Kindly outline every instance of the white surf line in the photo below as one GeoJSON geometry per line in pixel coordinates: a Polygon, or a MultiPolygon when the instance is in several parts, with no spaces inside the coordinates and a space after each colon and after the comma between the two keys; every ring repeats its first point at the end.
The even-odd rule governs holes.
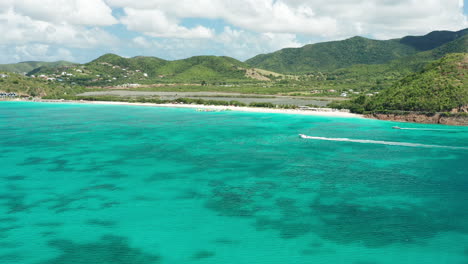
{"type": "Polygon", "coordinates": [[[303,134],[299,134],[300,137],[304,139],[309,139],[320,140],[331,141],[352,142],[358,143],[373,144],[390,145],[399,146],[414,147],[435,148],[453,149],[462,150],[468,150],[468,147],[445,146],[437,145],[432,145],[415,143],[401,142],[382,141],[370,140],[351,139],[347,138],[332,138],[322,137],[308,136],[303,134]]]}
{"type": "Polygon", "coordinates": [[[400,128],[398,129],[405,130],[415,130],[432,131],[440,131],[455,132],[459,132],[459,130],[445,129],[434,129],[418,128],[400,128]]]}

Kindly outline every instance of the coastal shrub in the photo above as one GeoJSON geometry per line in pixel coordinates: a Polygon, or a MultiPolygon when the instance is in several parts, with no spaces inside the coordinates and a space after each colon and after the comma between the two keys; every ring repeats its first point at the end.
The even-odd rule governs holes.
{"type": "Polygon", "coordinates": [[[270,108],[274,108],[277,106],[273,104],[268,102],[253,102],[248,105],[251,107],[259,107],[270,108]]]}
{"type": "Polygon", "coordinates": [[[287,109],[296,109],[299,107],[296,105],[288,104],[286,105],[277,105],[278,108],[287,109]]]}
{"type": "Polygon", "coordinates": [[[233,101],[229,101],[229,105],[236,106],[246,106],[246,104],[238,101],[232,100],[233,101]]]}

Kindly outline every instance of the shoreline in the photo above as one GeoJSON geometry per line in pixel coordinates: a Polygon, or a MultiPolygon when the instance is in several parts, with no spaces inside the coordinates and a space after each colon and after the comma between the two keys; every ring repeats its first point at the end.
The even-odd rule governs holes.
{"type": "Polygon", "coordinates": [[[160,107],[186,108],[219,111],[235,111],[242,112],[265,113],[288,114],[293,114],[315,116],[333,117],[352,118],[366,118],[362,115],[340,111],[327,108],[319,109],[315,110],[295,109],[268,108],[256,107],[233,106],[211,105],[182,104],[166,103],[168,104],[143,103],[124,102],[114,101],[98,101],[64,100],[44,100],[9,100],[7,101],[50,103],[68,103],[85,104],[108,105],[116,105],[137,106],[160,107]]]}

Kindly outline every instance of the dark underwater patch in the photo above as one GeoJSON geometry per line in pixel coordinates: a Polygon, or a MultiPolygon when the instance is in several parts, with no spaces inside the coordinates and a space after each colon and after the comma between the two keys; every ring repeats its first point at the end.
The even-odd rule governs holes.
{"type": "Polygon", "coordinates": [[[0,248],[3,249],[10,249],[15,248],[19,246],[17,243],[7,242],[0,242],[0,248]]]}
{"type": "Polygon", "coordinates": [[[47,237],[56,235],[58,233],[54,231],[45,231],[40,233],[43,237],[47,237]]]}
{"type": "Polygon", "coordinates": [[[114,227],[117,223],[114,221],[103,220],[97,219],[91,219],[85,222],[89,225],[91,225],[105,227],[114,227]]]}
{"type": "Polygon", "coordinates": [[[95,242],[81,244],[68,240],[53,240],[48,243],[50,247],[56,248],[61,252],[60,255],[52,259],[37,263],[40,264],[81,264],[88,263],[111,264],[148,264],[159,263],[160,259],[160,256],[147,253],[144,252],[139,249],[130,247],[127,240],[122,237],[108,235],[95,242]]]}
{"type": "Polygon", "coordinates": [[[176,180],[181,178],[180,177],[178,174],[174,173],[156,173],[148,177],[144,180],[145,182],[150,183],[160,181],[176,180]]]}
{"type": "Polygon", "coordinates": [[[80,195],[79,193],[75,193],[67,196],[63,195],[58,195],[54,198],[49,198],[41,201],[41,203],[53,203],[47,209],[52,210],[57,213],[61,213],[66,211],[77,210],[98,210],[101,209],[97,207],[93,208],[88,207],[82,203],[78,203],[83,201],[88,202],[92,200],[97,200],[103,202],[108,202],[106,197],[101,195],[80,195]]]}
{"type": "Polygon", "coordinates": [[[41,227],[48,227],[50,228],[63,226],[65,224],[61,222],[43,222],[41,223],[37,223],[36,226],[41,227]]]}
{"type": "Polygon", "coordinates": [[[237,244],[240,242],[231,239],[225,238],[219,238],[213,241],[213,242],[217,244],[228,245],[237,244]]]}
{"type": "Polygon", "coordinates": [[[112,184],[98,184],[96,185],[91,185],[81,189],[81,190],[85,192],[88,191],[98,191],[102,190],[107,191],[115,191],[122,190],[122,188],[117,186],[118,185],[112,184]]]}
{"type": "Polygon", "coordinates": [[[23,255],[22,257],[21,253],[10,253],[6,254],[0,255],[0,262],[3,263],[20,263],[22,259],[23,261],[23,255]]]}
{"type": "Polygon", "coordinates": [[[48,160],[40,157],[28,157],[22,162],[17,164],[20,166],[26,166],[33,165],[44,164],[48,162],[48,160]]]}
{"type": "Polygon", "coordinates": [[[100,175],[103,177],[113,179],[120,179],[129,177],[128,175],[117,171],[114,171],[107,173],[103,175],[100,175]]]}
{"type": "Polygon", "coordinates": [[[434,236],[440,232],[449,231],[453,231],[455,226],[449,224],[447,219],[436,214],[427,209],[415,206],[410,209],[378,207],[366,207],[348,203],[344,201],[332,204],[324,204],[319,201],[315,201],[311,206],[313,213],[319,216],[323,222],[323,226],[313,231],[324,238],[341,244],[356,243],[362,243],[368,247],[383,247],[395,243],[417,243],[421,239],[426,239],[434,236]]]}
{"type": "Polygon", "coordinates": [[[12,217],[2,217],[4,218],[0,218],[0,223],[9,223],[18,221],[18,218],[12,217]]]}
{"type": "Polygon", "coordinates": [[[0,204],[8,208],[8,213],[10,214],[22,212],[27,211],[35,206],[33,205],[29,205],[25,203],[26,196],[24,194],[20,194],[16,193],[17,194],[6,194],[0,195],[0,201],[4,201],[0,204]]]}
{"type": "Polygon", "coordinates": [[[269,229],[278,230],[280,233],[280,237],[284,239],[290,239],[299,237],[305,235],[313,230],[314,226],[310,222],[311,216],[302,211],[300,207],[297,204],[296,200],[288,198],[278,198],[275,202],[275,210],[279,210],[281,214],[281,217],[276,219],[267,217],[266,216],[258,217],[255,224],[257,230],[265,230],[269,229]]]}
{"type": "Polygon", "coordinates": [[[10,226],[0,227],[0,238],[4,238],[9,236],[9,232],[14,230],[17,229],[21,228],[23,226],[16,225],[12,225],[10,226]]]}
{"type": "Polygon", "coordinates": [[[120,202],[112,201],[108,202],[105,202],[101,204],[101,209],[105,209],[114,207],[121,204],[120,202]]]}
{"type": "Polygon", "coordinates": [[[25,179],[26,179],[26,177],[22,175],[16,175],[12,176],[7,176],[3,178],[6,179],[8,181],[21,181],[25,179]]]}
{"type": "Polygon", "coordinates": [[[64,159],[60,159],[54,159],[49,163],[52,164],[55,166],[47,171],[56,172],[71,172],[75,171],[75,170],[69,167],[69,161],[64,159]]]}
{"type": "Polygon", "coordinates": [[[204,259],[208,258],[213,257],[215,256],[215,252],[202,250],[202,251],[195,252],[192,257],[193,260],[197,260],[204,259]]]}
{"type": "Polygon", "coordinates": [[[188,200],[205,198],[206,196],[204,194],[193,189],[189,189],[184,191],[179,195],[174,198],[180,200],[188,200]]]}
{"type": "Polygon", "coordinates": [[[260,217],[256,219],[255,226],[257,230],[262,231],[271,229],[274,230],[278,230],[281,238],[286,239],[291,239],[303,236],[312,231],[313,231],[313,226],[306,222],[299,222],[302,220],[298,218],[298,221],[286,219],[272,219],[265,217],[260,217]]]}
{"type": "Polygon", "coordinates": [[[261,204],[256,201],[263,201],[268,198],[272,198],[275,188],[275,183],[263,181],[254,181],[249,186],[237,185],[230,186],[220,180],[214,180],[208,184],[213,187],[211,195],[208,198],[205,204],[206,207],[217,212],[221,215],[225,216],[248,217],[254,217],[259,211],[267,209],[261,204]]]}
{"type": "Polygon", "coordinates": [[[136,195],[135,197],[134,195],[134,200],[138,201],[151,202],[158,200],[155,198],[143,195],[136,195]]]}
{"type": "Polygon", "coordinates": [[[215,211],[224,216],[249,217],[254,216],[259,209],[255,205],[253,198],[246,193],[241,190],[234,188],[219,188],[214,190],[214,195],[207,201],[205,205],[206,207],[215,211]]]}

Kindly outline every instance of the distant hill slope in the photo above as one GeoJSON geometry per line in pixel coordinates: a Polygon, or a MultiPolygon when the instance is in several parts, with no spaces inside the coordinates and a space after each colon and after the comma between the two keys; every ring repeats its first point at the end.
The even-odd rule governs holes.
{"type": "Polygon", "coordinates": [[[371,111],[402,110],[400,111],[420,111],[433,112],[450,111],[455,108],[460,108],[468,106],[468,53],[452,53],[428,65],[423,71],[412,74],[394,84],[391,88],[386,89],[376,96],[369,98],[362,96],[352,101],[350,108],[356,112],[371,111]]]}
{"type": "Polygon", "coordinates": [[[4,72],[0,78],[0,92],[14,92],[20,95],[25,96],[55,96],[72,95],[84,91],[83,87],[67,85],[62,83],[53,82],[38,78],[31,78],[24,76],[20,74],[8,72],[4,72]]]}
{"type": "Polygon", "coordinates": [[[409,36],[403,37],[400,41],[400,43],[408,45],[413,47],[420,51],[424,51],[433,49],[445,44],[446,43],[453,41],[468,34],[468,29],[464,29],[456,32],[448,31],[435,31],[431,32],[426,35],[422,36],[409,36]]]}
{"type": "Polygon", "coordinates": [[[299,48],[287,48],[273,53],[258,55],[246,61],[250,66],[274,71],[284,73],[304,73],[310,71],[330,71],[358,64],[382,64],[416,54],[416,53],[439,47],[447,43],[458,39],[466,35],[468,28],[457,32],[443,31],[435,31],[420,37],[405,37],[401,39],[385,40],[384,41],[367,39],[362,37],[355,37],[340,41],[336,41],[312,44],[299,48]]]}
{"type": "Polygon", "coordinates": [[[205,81],[230,81],[249,80],[246,74],[246,69],[250,68],[248,65],[235,59],[228,57],[206,56],[197,56],[186,59],[173,61],[167,61],[159,58],[151,57],[142,57],[124,58],[114,54],[106,54],[86,64],[69,67],[58,67],[54,68],[46,67],[41,67],[28,73],[28,75],[50,74],[59,75],[63,72],[67,72],[63,80],[79,83],[85,85],[104,85],[130,83],[186,82],[187,83],[193,82],[198,83],[205,81]]]}
{"type": "Polygon", "coordinates": [[[348,67],[332,71],[327,74],[329,80],[334,80],[355,89],[359,87],[364,88],[374,87],[376,91],[381,89],[390,87],[394,82],[409,74],[422,70],[427,64],[439,59],[450,53],[468,53],[468,35],[464,35],[464,36],[431,50],[417,53],[409,56],[394,60],[384,64],[358,64],[348,67]]]}
{"type": "Polygon", "coordinates": [[[45,66],[48,67],[52,67],[69,66],[74,65],[76,64],[71,62],[65,61],[50,62],[30,61],[26,61],[28,62],[23,62],[12,64],[0,64],[0,71],[6,72],[21,73],[27,73],[37,68],[45,66]]]}

